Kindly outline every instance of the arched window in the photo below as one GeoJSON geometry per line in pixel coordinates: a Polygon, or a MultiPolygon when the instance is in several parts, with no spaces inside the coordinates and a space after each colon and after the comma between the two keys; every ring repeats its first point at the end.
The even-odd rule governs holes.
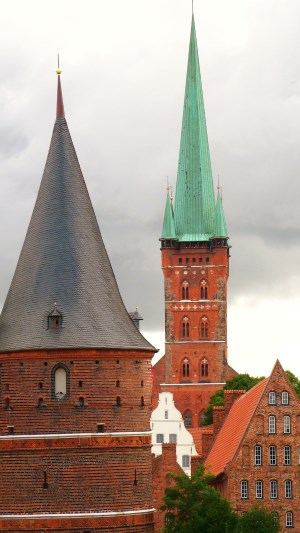
{"type": "Polygon", "coordinates": [[[287,512],[286,515],[286,527],[293,527],[293,513],[291,512],[287,512]]]}
{"type": "Polygon", "coordinates": [[[246,480],[242,480],[241,483],[240,487],[241,489],[241,498],[243,499],[247,499],[248,497],[248,481],[246,480]]]}
{"type": "Polygon", "coordinates": [[[182,377],[187,378],[185,377],[189,377],[190,373],[189,359],[187,358],[185,358],[182,363],[182,377]]]}
{"type": "Polygon", "coordinates": [[[192,426],[192,415],[191,411],[188,410],[184,413],[183,417],[184,423],[186,428],[191,428],[192,426]]]}
{"type": "Polygon", "coordinates": [[[54,393],[54,397],[59,400],[64,398],[67,394],[67,382],[68,372],[67,368],[63,365],[58,365],[53,369],[52,373],[53,379],[52,383],[53,387],[52,389],[54,393]]]}
{"type": "Polygon", "coordinates": [[[254,464],[258,466],[261,466],[262,464],[262,447],[260,445],[256,445],[255,447],[254,454],[254,464]]]}
{"type": "Polygon", "coordinates": [[[200,284],[200,298],[201,300],[206,299],[208,299],[208,286],[207,281],[203,279],[200,284]]]}
{"type": "Polygon", "coordinates": [[[187,280],[186,282],[185,280],[182,284],[181,294],[182,298],[182,300],[188,300],[189,298],[189,288],[187,280]]]}
{"type": "Polygon", "coordinates": [[[292,481],[290,480],[285,480],[285,498],[290,499],[292,498],[292,481]]]}
{"type": "Polygon", "coordinates": [[[270,415],[268,418],[268,430],[269,434],[275,434],[276,432],[276,417],[274,415],[270,415]]]}
{"type": "Polygon", "coordinates": [[[189,337],[190,332],[189,321],[188,317],[186,316],[184,316],[182,322],[182,337],[189,337]]]}
{"type": "Polygon", "coordinates": [[[281,401],[282,405],[288,405],[289,403],[289,393],[287,391],[283,391],[281,395],[281,401]]]}
{"type": "Polygon", "coordinates": [[[203,360],[202,358],[201,367],[201,376],[203,377],[207,377],[208,375],[208,363],[206,358],[204,358],[203,360]]]}
{"type": "Polygon", "coordinates": [[[291,432],[291,420],[289,415],[285,415],[283,418],[283,433],[288,434],[292,433],[291,432]]]}
{"type": "Polygon", "coordinates": [[[271,480],[270,483],[270,498],[273,499],[277,499],[278,497],[278,491],[277,484],[277,480],[271,480]]]}
{"type": "Polygon", "coordinates": [[[271,445],[269,449],[269,464],[273,466],[277,464],[277,459],[276,446],[272,445],[271,445]]]}
{"type": "Polygon", "coordinates": [[[262,499],[263,497],[263,482],[261,480],[257,480],[255,483],[256,497],[258,499],[262,499]]]}
{"type": "Polygon", "coordinates": [[[285,466],[287,466],[291,465],[291,447],[287,445],[288,446],[284,446],[283,455],[283,462],[285,466]]]}
{"type": "Polygon", "coordinates": [[[270,391],[268,397],[269,406],[270,405],[276,405],[276,395],[275,391],[270,391]]]}
{"type": "Polygon", "coordinates": [[[201,319],[201,323],[200,327],[201,331],[201,336],[202,338],[206,338],[208,337],[209,329],[208,324],[208,320],[206,316],[203,316],[201,319]]]}

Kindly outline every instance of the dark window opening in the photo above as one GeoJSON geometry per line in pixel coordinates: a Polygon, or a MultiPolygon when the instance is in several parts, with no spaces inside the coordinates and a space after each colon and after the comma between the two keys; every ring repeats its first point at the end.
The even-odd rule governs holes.
{"type": "Polygon", "coordinates": [[[79,397],[79,408],[83,408],[85,405],[84,399],[83,397],[79,397]]]}
{"type": "Polygon", "coordinates": [[[44,399],[43,398],[39,398],[37,408],[41,410],[45,408],[46,406],[44,402],[44,399]]]}
{"type": "Polygon", "coordinates": [[[182,324],[182,337],[189,337],[189,322],[187,317],[184,317],[182,324]]]}
{"type": "Polygon", "coordinates": [[[79,388],[82,388],[83,386],[83,381],[80,380],[78,383],[79,388]]]}
{"type": "Polygon", "coordinates": [[[11,411],[12,410],[11,401],[10,403],[10,398],[6,398],[5,401],[5,408],[7,411],[11,411]]]}
{"type": "Polygon", "coordinates": [[[207,360],[203,360],[201,364],[201,376],[203,377],[207,377],[208,375],[208,365],[207,360]]]}
{"type": "Polygon", "coordinates": [[[49,316],[48,319],[48,328],[52,330],[58,330],[61,328],[62,324],[62,317],[60,316],[49,316]]]}
{"type": "Polygon", "coordinates": [[[186,359],[184,359],[182,366],[182,376],[185,377],[189,377],[189,361],[186,357],[186,359]]]}
{"type": "Polygon", "coordinates": [[[189,258],[186,258],[186,264],[190,263],[189,262],[189,258]]]}
{"type": "Polygon", "coordinates": [[[43,384],[41,381],[39,384],[39,389],[42,390],[43,388],[43,384]]]}
{"type": "Polygon", "coordinates": [[[183,263],[182,262],[182,258],[179,258],[179,264],[183,263]]]}
{"type": "Polygon", "coordinates": [[[208,322],[206,317],[203,317],[201,321],[201,336],[202,338],[206,337],[207,339],[208,335],[208,322]]]}
{"type": "Polygon", "coordinates": [[[134,477],[134,485],[137,485],[137,472],[135,468],[134,477]]]}
{"type": "Polygon", "coordinates": [[[45,470],[43,473],[43,489],[48,489],[47,474],[47,473],[45,470]]]}
{"type": "Polygon", "coordinates": [[[120,387],[120,382],[118,379],[116,382],[116,387],[120,387]]]}
{"type": "Polygon", "coordinates": [[[209,257],[206,257],[206,263],[209,263],[210,260],[209,257]]]}
{"type": "Polygon", "coordinates": [[[97,427],[97,432],[100,433],[104,433],[105,431],[105,424],[101,423],[103,424],[98,424],[97,427]]]}
{"type": "Polygon", "coordinates": [[[144,382],[145,381],[141,380],[141,385],[142,389],[144,386],[144,382]]]}
{"type": "Polygon", "coordinates": [[[199,259],[199,262],[203,262],[203,258],[201,256],[199,259]]]}
{"type": "Polygon", "coordinates": [[[15,433],[14,428],[14,426],[12,425],[8,425],[10,426],[7,426],[8,431],[8,435],[13,435],[15,433]]]}
{"type": "Polygon", "coordinates": [[[116,404],[118,407],[121,406],[121,399],[118,395],[116,399],[116,404]]]}
{"type": "Polygon", "coordinates": [[[184,414],[183,416],[184,424],[186,428],[191,428],[192,426],[192,414],[188,409],[184,414]]]}
{"type": "Polygon", "coordinates": [[[141,398],[141,404],[140,402],[141,407],[144,407],[145,406],[144,397],[143,395],[141,398]]]}

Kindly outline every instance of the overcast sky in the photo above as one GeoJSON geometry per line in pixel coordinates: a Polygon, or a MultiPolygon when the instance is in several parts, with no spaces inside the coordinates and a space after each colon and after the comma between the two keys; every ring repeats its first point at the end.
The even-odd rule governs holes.
{"type": "MultiPolygon", "coordinates": [[[[29,221],[46,159],[55,116],[56,82],[56,53],[60,52],[63,90],[67,120],[110,258],[127,308],[131,311],[137,304],[144,319],[143,332],[163,353],[164,304],[159,245],[166,191],[166,179],[175,186],[191,17],[191,2],[187,0],[65,0],[12,0],[1,3],[0,90],[0,229],[0,302],[5,299],[29,221]]],[[[300,376],[300,181],[299,177],[300,163],[300,0],[193,0],[212,164],[215,182],[219,174],[223,192],[223,201],[232,248],[229,289],[229,362],[235,369],[257,375],[269,374],[277,357],[284,366],[300,376]]]]}

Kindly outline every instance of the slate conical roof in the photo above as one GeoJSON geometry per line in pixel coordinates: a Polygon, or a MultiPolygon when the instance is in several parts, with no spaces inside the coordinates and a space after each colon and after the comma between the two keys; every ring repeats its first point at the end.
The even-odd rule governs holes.
{"type": "Polygon", "coordinates": [[[186,82],[181,138],[174,210],[176,235],[179,241],[207,241],[212,237],[214,229],[215,207],[213,184],[208,139],[199,62],[194,17],[192,15],[192,20],[189,49],[189,53],[186,82]]]}
{"type": "Polygon", "coordinates": [[[176,239],[174,216],[173,209],[169,192],[168,190],[167,194],[165,211],[164,218],[162,234],[161,239],[176,239]]]}
{"type": "Polygon", "coordinates": [[[14,276],[0,318],[0,352],[27,350],[70,348],[137,349],[153,351],[155,350],[144,338],[135,326],[124,307],[105,247],[100,232],[64,115],[64,110],[59,77],[58,84],[57,115],[45,168],[33,213],[14,276]],[[56,329],[49,328],[49,316],[54,317],[61,322],[61,327],[56,329]]]}

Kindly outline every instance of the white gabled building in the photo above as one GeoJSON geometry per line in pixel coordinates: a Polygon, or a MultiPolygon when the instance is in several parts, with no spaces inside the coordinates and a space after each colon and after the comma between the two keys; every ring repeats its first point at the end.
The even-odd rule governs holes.
{"type": "Polygon", "coordinates": [[[176,448],[177,462],[189,476],[191,473],[191,457],[197,454],[191,433],[186,428],[181,413],[175,406],[172,393],[168,392],[163,392],[159,394],[159,400],[158,407],[153,410],[150,421],[152,432],[152,452],[157,456],[162,453],[162,443],[176,443],[176,448]]]}

